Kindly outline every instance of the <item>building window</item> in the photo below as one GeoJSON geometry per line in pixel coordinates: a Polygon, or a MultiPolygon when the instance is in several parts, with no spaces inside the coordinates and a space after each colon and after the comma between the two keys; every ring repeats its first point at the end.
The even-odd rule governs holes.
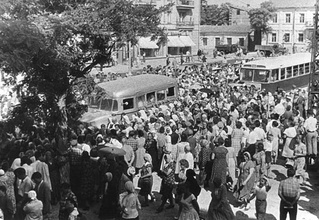
{"type": "Polygon", "coordinates": [[[304,23],[305,21],[305,14],[303,13],[300,14],[300,20],[299,18],[300,23],[304,23]]]}
{"type": "Polygon", "coordinates": [[[286,14],[286,23],[290,23],[291,21],[291,14],[286,14]]]}
{"type": "Polygon", "coordinates": [[[272,22],[275,23],[277,23],[277,14],[274,14],[272,18],[272,22]]]}
{"type": "Polygon", "coordinates": [[[273,42],[277,42],[277,37],[276,33],[272,33],[271,37],[272,41],[273,42]]]}
{"type": "Polygon", "coordinates": [[[207,38],[203,38],[203,45],[206,46],[207,46],[207,41],[208,39],[207,38]]]}
{"type": "Polygon", "coordinates": [[[239,38],[239,46],[244,46],[244,38],[239,38]]]}
{"type": "Polygon", "coordinates": [[[215,38],[215,45],[220,45],[221,41],[221,39],[219,38],[215,38]]]}
{"type": "Polygon", "coordinates": [[[230,45],[232,44],[232,38],[227,38],[227,44],[230,45]]]}
{"type": "Polygon", "coordinates": [[[283,41],[286,42],[290,42],[290,34],[289,33],[285,33],[284,36],[284,37],[283,41]]]}
{"type": "Polygon", "coordinates": [[[240,9],[237,9],[237,15],[240,15],[240,9]]]}
{"type": "Polygon", "coordinates": [[[304,34],[303,33],[299,33],[298,36],[298,42],[303,42],[304,40],[304,34]]]}

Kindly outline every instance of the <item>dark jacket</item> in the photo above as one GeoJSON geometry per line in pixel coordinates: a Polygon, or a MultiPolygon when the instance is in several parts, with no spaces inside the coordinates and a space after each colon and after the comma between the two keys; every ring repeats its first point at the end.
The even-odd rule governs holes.
{"type": "Polygon", "coordinates": [[[42,212],[44,216],[45,215],[51,212],[51,193],[49,185],[45,182],[43,181],[39,184],[40,185],[35,187],[35,190],[37,194],[37,199],[43,202],[43,208],[42,212]]]}

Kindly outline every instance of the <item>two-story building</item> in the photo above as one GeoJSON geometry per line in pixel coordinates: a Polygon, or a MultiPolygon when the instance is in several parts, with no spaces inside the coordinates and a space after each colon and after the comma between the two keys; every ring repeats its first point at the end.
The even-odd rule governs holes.
{"type": "Polygon", "coordinates": [[[165,5],[170,3],[174,3],[170,10],[162,14],[161,19],[161,24],[160,26],[164,28],[168,36],[167,43],[159,46],[156,41],[151,41],[150,37],[143,37],[139,39],[139,44],[135,46],[134,56],[140,56],[145,53],[146,57],[153,57],[158,56],[162,57],[168,55],[178,55],[182,53],[185,54],[188,50],[191,54],[195,54],[199,48],[198,49],[199,41],[199,35],[200,13],[201,1],[197,0],[133,0],[133,3],[140,5],[147,4],[151,4],[158,8],[165,5]]]}
{"type": "Polygon", "coordinates": [[[278,43],[282,45],[288,49],[291,53],[298,52],[302,52],[306,51],[309,45],[310,40],[312,36],[313,28],[313,23],[315,10],[315,6],[316,0],[309,0],[305,1],[295,0],[282,0],[280,1],[273,1],[276,8],[276,12],[269,24],[272,29],[270,33],[269,33],[264,36],[262,44],[274,44],[278,43]]]}

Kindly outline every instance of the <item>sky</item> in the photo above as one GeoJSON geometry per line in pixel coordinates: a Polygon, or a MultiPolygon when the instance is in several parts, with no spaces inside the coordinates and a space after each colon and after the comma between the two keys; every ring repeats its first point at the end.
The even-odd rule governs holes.
{"type": "MultiPolygon", "coordinates": [[[[248,3],[250,6],[251,7],[259,7],[261,2],[267,1],[265,0],[207,0],[207,2],[209,5],[214,4],[220,5],[220,4],[228,2],[237,6],[247,6],[248,3]]],[[[271,0],[274,1],[281,1],[279,0],[271,0]]]]}

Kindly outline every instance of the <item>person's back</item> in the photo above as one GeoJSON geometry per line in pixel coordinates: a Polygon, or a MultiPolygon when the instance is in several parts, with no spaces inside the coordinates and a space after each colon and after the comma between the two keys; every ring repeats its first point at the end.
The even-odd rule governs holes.
{"type": "Polygon", "coordinates": [[[42,220],[43,218],[42,211],[43,207],[43,203],[40,200],[36,199],[37,194],[36,193],[36,192],[32,190],[28,192],[28,197],[30,200],[24,207],[23,209],[26,215],[25,220],[42,220]]]}

